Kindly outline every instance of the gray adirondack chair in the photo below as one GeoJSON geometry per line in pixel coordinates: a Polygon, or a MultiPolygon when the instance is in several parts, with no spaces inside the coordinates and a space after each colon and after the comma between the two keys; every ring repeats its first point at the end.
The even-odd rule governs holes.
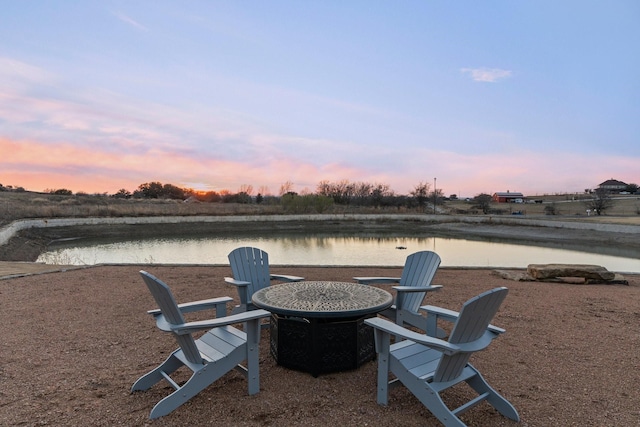
{"type": "Polygon", "coordinates": [[[269,311],[257,310],[236,315],[226,316],[226,303],[233,299],[226,297],[199,301],[178,305],[167,285],[149,273],[141,270],[142,277],[160,309],[148,311],[154,316],[159,329],[173,334],[180,347],[169,356],[161,365],[139,378],[133,385],[131,391],[146,390],[164,379],[176,390],[155,405],[150,414],[150,418],[157,418],[168,414],[230,371],[235,368],[245,375],[248,380],[249,395],[259,392],[259,379],[258,350],[260,334],[259,319],[269,316],[269,311]],[[217,317],[213,319],[186,323],[182,314],[212,308],[216,310],[217,317]],[[178,385],[169,375],[184,366],[194,373],[182,386],[178,385]],[[196,340],[192,337],[192,332],[210,330],[196,340]],[[245,326],[245,332],[230,325],[242,322],[245,326]],[[246,366],[239,365],[246,360],[246,366]]]}
{"type": "MultiPolygon", "coordinates": [[[[376,350],[378,354],[377,400],[379,404],[388,405],[388,387],[402,383],[447,427],[460,427],[465,425],[457,416],[485,400],[507,418],[519,421],[519,415],[511,403],[493,389],[468,361],[473,353],[485,349],[503,330],[489,324],[508,292],[507,288],[501,287],[483,293],[467,301],[463,306],[459,314],[450,310],[443,311],[450,320],[454,313],[456,320],[448,341],[432,337],[403,328],[396,324],[381,318],[372,318],[364,321],[375,329],[376,350]],[[479,396],[451,411],[445,404],[440,396],[441,392],[462,382],[466,382],[479,396]],[[405,339],[390,345],[390,336],[401,337],[405,339]],[[389,382],[389,372],[396,376],[389,382]]],[[[434,307],[434,315],[438,315],[438,310],[434,307]]]]}
{"type": "Polygon", "coordinates": [[[444,336],[444,331],[436,329],[435,323],[429,322],[428,324],[434,328],[427,330],[427,319],[422,315],[420,308],[427,292],[441,289],[441,285],[430,285],[440,264],[441,260],[437,253],[430,251],[419,251],[408,256],[404,265],[401,277],[354,277],[353,279],[362,284],[385,283],[398,283],[400,286],[393,286],[397,293],[394,304],[380,314],[392,320],[401,326],[407,324],[426,331],[430,336],[444,336]]]}
{"type": "Polygon", "coordinates": [[[276,274],[270,274],[268,253],[260,249],[252,247],[240,247],[229,253],[228,257],[234,278],[225,277],[225,282],[237,287],[240,300],[240,304],[232,310],[233,314],[255,309],[251,300],[253,293],[270,285],[271,280],[277,280],[287,282],[295,282],[304,280],[304,278],[296,276],[276,274]]]}

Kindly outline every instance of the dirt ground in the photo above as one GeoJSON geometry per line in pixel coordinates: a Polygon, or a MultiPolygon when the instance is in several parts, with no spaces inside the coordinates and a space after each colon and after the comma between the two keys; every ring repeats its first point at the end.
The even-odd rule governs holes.
{"type": "MultiPolygon", "coordinates": [[[[137,271],[144,268],[170,284],[179,302],[222,296],[238,297],[234,288],[224,283],[223,277],[232,274],[227,266],[119,266],[71,267],[31,263],[52,239],[106,232],[105,227],[24,232],[0,248],[0,300],[2,304],[0,341],[0,425],[84,425],[171,426],[193,425],[284,426],[344,425],[353,426],[437,426],[435,418],[402,386],[391,391],[387,408],[376,404],[376,362],[368,362],[357,370],[318,376],[286,369],[276,365],[268,351],[268,330],[262,332],[260,363],[261,393],[248,397],[245,379],[233,371],[168,416],[149,422],[149,410],[172,389],[163,383],[146,392],[129,393],[130,386],[140,376],[160,363],[177,346],[170,336],[159,331],[146,311],[155,306],[137,271]]],[[[492,386],[512,402],[521,415],[520,425],[505,419],[485,403],[461,416],[469,426],[625,426],[640,425],[639,359],[637,353],[640,343],[640,275],[624,275],[630,286],[518,282],[506,280],[487,269],[439,269],[434,282],[445,287],[424,302],[456,310],[468,299],[495,286],[506,286],[511,290],[493,323],[508,331],[471,360],[492,386]]],[[[448,224],[431,227],[430,232],[530,241],[547,244],[569,244],[584,248],[601,245],[640,255],[640,240],[636,234],[598,232],[549,228],[448,224]]],[[[397,276],[401,268],[272,267],[272,272],[299,275],[311,280],[352,281],[352,277],[374,275],[397,276]]],[[[455,407],[469,393],[462,386],[444,393],[445,402],[455,407]]],[[[129,231],[110,227],[109,234],[129,231]]]]}
{"type": "MultiPolygon", "coordinates": [[[[231,425],[246,426],[316,426],[337,425],[360,426],[437,426],[435,418],[402,386],[391,391],[388,407],[376,404],[376,361],[369,362],[356,370],[313,377],[309,374],[278,367],[268,352],[269,331],[263,330],[260,348],[260,393],[248,397],[245,379],[235,371],[228,374],[168,416],[149,422],[149,410],[171,390],[163,383],[146,392],[129,393],[130,386],[140,376],[160,363],[176,346],[172,337],[158,330],[146,311],[155,306],[137,271],[143,268],[167,282],[180,302],[227,295],[237,300],[235,289],[224,283],[223,277],[231,274],[228,267],[145,266],[100,266],[0,280],[1,321],[0,338],[0,425],[135,426],[231,425]]],[[[497,286],[507,286],[510,292],[493,322],[508,331],[471,359],[492,386],[512,402],[522,416],[520,425],[505,419],[484,402],[461,417],[469,426],[631,426],[640,424],[640,374],[637,351],[640,346],[640,275],[628,275],[629,286],[515,282],[500,278],[488,269],[439,269],[434,282],[445,288],[428,296],[425,302],[457,310],[466,299],[497,286]]],[[[355,275],[400,275],[400,268],[276,267],[271,272],[299,275],[308,279],[351,281],[355,275]]],[[[445,392],[444,399],[451,406],[459,404],[468,393],[463,387],[445,392]]]]}

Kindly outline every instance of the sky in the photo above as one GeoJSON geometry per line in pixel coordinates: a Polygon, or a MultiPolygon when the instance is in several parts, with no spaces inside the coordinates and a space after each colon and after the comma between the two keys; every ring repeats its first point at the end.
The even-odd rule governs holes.
{"type": "Polygon", "coordinates": [[[408,194],[422,182],[459,197],[512,190],[529,195],[585,191],[610,178],[640,184],[640,3],[636,0],[435,1],[418,0],[286,1],[50,0],[26,1],[0,0],[0,183],[37,191],[65,188],[76,192],[113,194],[122,188],[133,192],[140,184],[156,181],[206,191],[252,189],[257,193],[277,195],[285,182],[296,192],[314,192],[321,181],[386,184],[398,194],[408,194]]]}

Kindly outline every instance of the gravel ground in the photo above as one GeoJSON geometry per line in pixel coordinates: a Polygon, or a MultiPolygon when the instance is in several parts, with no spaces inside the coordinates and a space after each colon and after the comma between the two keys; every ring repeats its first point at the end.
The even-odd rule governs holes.
{"type": "MultiPolygon", "coordinates": [[[[314,377],[277,366],[268,352],[268,331],[262,331],[260,365],[261,393],[248,397],[245,380],[234,371],[228,374],[168,416],[149,422],[149,410],[171,390],[163,383],[146,392],[129,393],[130,386],[141,375],[161,362],[176,346],[172,337],[159,331],[146,311],[155,306],[137,271],[143,268],[169,283],[180,302],[226,295],[237,298],[234,289],[222,281],[231,272],[227,267],[101,266],[0,280],[1,321],[0,338],[0,425],[131,426],[235,425],[242,426],[315,426],[338,425],[361,426],[437,426],[435,418],[402,386],[391,391],[387,408],[376,404],[376,362],[369,362],[356,370],[314,377]]],[[[425,302],[457,310],[470,297],[499,285],[511,289],[493,323],[508,330],[485,351],[475,354],[472,361],[492,386],[510,400],[520,413],[522,426],[634,426],[640,424],[640,375],[638,353],[640,342],[640,275],[626,275],[630,286],[516,282],[504,280],[489,270],[463,269],[439,269],[434,282],[445,286],[441,291],[429,295],[425,302]]],[[[276,267],[272,272],[299,275],[311,280],[351,280],[352,276],[400,274],[400,268],[334,268],[276,267]]],[[[502,426],[519,425],[500,416],[485,403],[461,416],[469,426],[502,426]]],[[[463,387],[445,392],[444,399],[452,406],[468,393],[463,387]]]]}

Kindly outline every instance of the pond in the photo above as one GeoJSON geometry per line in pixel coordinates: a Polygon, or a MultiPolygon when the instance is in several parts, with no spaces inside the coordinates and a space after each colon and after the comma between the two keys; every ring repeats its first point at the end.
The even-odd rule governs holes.
{"type": "Polygon", "coordinates": [[[100,264],[207,264],[228,265],[227,254],[238,246],[256,246],[268,252],[271,265],[350,266],[403,266],[408,254],[421,250],[433,250],[442,257],[442,267],[489,267],[526,268],[528,264],[547,263],[569,263],[601,265],[614,272],[640,273],[640,259],[619,254],[602,254],[563,248],[552,248],[533,245],[439,237],[375,237],[310,235],[286,235],[282,236],[248,237],[225,237],[151,238],[123,241],[91,240],[75,240],[55,243],[36,261],[53,264],[89,265],[100,264]]]}

